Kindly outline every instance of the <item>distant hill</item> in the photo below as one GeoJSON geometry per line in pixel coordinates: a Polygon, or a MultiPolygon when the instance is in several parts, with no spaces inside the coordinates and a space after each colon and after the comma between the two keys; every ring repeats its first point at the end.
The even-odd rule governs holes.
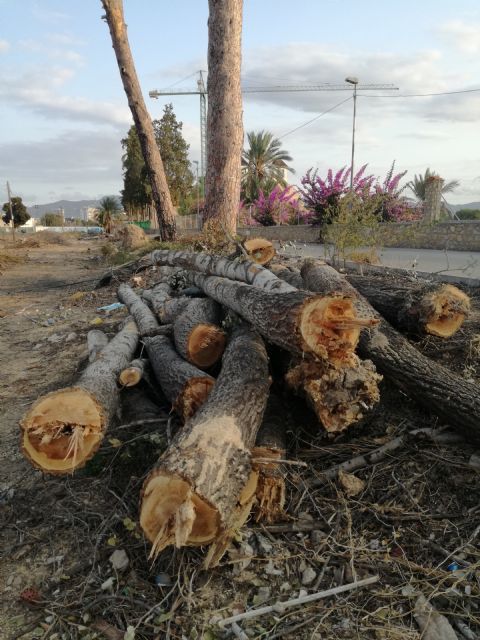
{"type": "Polygon", "coordinates": [[[462,204],[449,204],[450,209],[451,209],[455,212],[456,212],[462,209],[480,209],[480,202],[470,202],[472,203],[462,204]]]}
{"type": "Polygon", "coordinates": [[[83,218],[82,210],[86,207],[99,207],[99,200],[87,200],[75,201],[61,200],[55,202],[39,205],[32,206],[27,208],[30,215],[34,218],[41,218],[45,213],[54,212],[58,212],[59,209],[63,209],[66,218],[83,218]]]}

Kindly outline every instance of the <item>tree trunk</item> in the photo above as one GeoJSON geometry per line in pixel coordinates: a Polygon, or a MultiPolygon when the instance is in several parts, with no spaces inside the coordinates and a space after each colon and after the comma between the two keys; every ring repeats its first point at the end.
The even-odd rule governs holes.
{"type": "Polygon", "coordinates": [[[177,350],[183,358],[202,369],[208,368],[217,362],[223,354],[226,340],[224,331],[220,328],[222,313],[220,305],[209,298],[203,298],[193,299],[189,298],[185,310],[174,320],[174,339],[177,350]]]}
{"type": "Polygon", "coordinates": [[[470,299],[463,291],[449,284],[422,282],[413,282],[404,278],[400,280],[388,279],[371,276],[348,275],[347,279],[372,305],[384,318],[398,328],[417,334],[427,333],[445,338],[450,337],[459,329],[468,313],[470,306],[470,299]]]}
{"type": "MultiPolygon", "coordinates": [[[[159,423],[165,423],[168,418],[168,414],[154,402],[152,401],[147,392],[146,385],[141,383],[137,386],[123,389],[121,395],[121,418],[123,424],[136,423],[145,420],[149,421],[158,419],[159,423]]],[[[152,430],[156,427],[153,422],[152,430]]]]}
{"type": "Polygon", "coordinates": [[[154,374],[162,390],[176,412],[185,420],[194,415],[198,409],[205,401],[212,389],[215,382],[214,378],[206,374],[181,358],[174,348],[170,339],[165,336],[157,336],[143,340],[154,374]]]}
{"type": "MultiPolygon", "coordinates": [[[[467,381],[418,352],[412,345],[372,308],[363,297],[357,294],[357,305],[366,311],[376,315],[380,322],[376,328],[363,332],[359,345],[360,353],[373,361],[379,371],[386,376],[404,392],[459,431],[469,440],[480,442],[480,396],[477,385],[467,381]]],[[[319,292],[326,295],[332,290],[340,290],[355,295],[355,290],[343,276],[327,265],[307,261],[302,268],[302,274],[307,289],[319,292]]]]}
{"type": "Polygon", "coordinates": [[[137,385],[141,380],[144,377],[145,371],[148,365],[148,360],[143,358],[136,358],[130,362],[128,366],[120,372],[119,379],[119,383],[124,387],[132,387],[137,385]]]}
{"type": "Polygon", "coordinates": [[[287,293],[275,293],[265,292],[251,286],[215,276],[208,277],[194,272],[185,272],[187,280],[203,289],[208,296],[237,313],[251,324],[269,341],[293,353],[301,354],[310,353],[338,364],[348,362],[357,344],[361,327],[365,325],[364,321],[356,316],[351,299],[337,295],[321,297],[295,290],[287,293]]]}
{"type": "Polygon", "coordinates": [[[242,0],[209,0],[208,41],[208,78],[207,157],[205,209],[207,218],[216,218],[229,234],[235,234],[240,200],[241,158],[243,146],[242,100],[241,87],[241,58],[242,0]]]}
{"type": "Polygon", "coordinates": [[[127,35],[127,30],[124,17],[122,0],[102,0],[121,77],[135,125],[152,189],[152,195],[156,207],[161,239],[165,241],[173,241],[176,236],[176,228],[175,213],[172,203],[161,156],[155,138],[152,122],[145,104],[135,68],[127,35]]]}
{"type": "Polygon", "coordinates": [[[261,238],[251,238],[243,241],[242,246],[252,261],[261,265],[266,265],[274,258],[276,251],[271,241],[261,238]]]}
{"type": "Polygon", "coordinates": [[[117,294],[118,299],[126,305],[130,313],[133,317],[137,325],[139,333],[141,337],[148,336],[154,334],[159,327],[159,323],[150,309],[142,300],[131,288],[128,284],[122,283],[118,289],[117,294]]]}
{"type": "Polygon", "coordinates": [[[105,333],[101,330],[93,329],[88,332],[87,337],[87,347],[89,354],[89,362],[91,363],[95,361],[101,351],[108,343],[109,339],[105,333]]]}
{"type": "Polygon", "coordinates": [[[135,322],[128,320],[124,327],[103,349],[94,362],[88,365],[75,385],[49,393],[36,401],[21,421],[23,452],[33,465],[48,473],[57,474],[71,473],[84,465],[96,452],[119,405],[119,392],[117,386],[118,375],[129,363],[136,349],[138,342],[138,332],[135,322]]]}
{"type": "MultiPolygon", "coordinates": [[[[170,543],[178,546],[207,544],[219,537],[230,525],[240,498],[252,477],[250,449],[253,445],[263,416],[269,390],[268,358],[261,338],[247,326],[241,326],[235,330],[224,354],[221,373],[207,401],[191,420],[187,422],[145,481],[140,516],[140,523],[147,537],[152,543],[152,556],[156,555],[170,543]]],[[[256,482],[252,482],[251,493],[254,494],[256,482]]]]}
{"type": "Polygon", "coordinates": [[[298,270],[292,270],[288,268],[282,264],[274,264],[269,267],[274,274],[279,278],[297,289],[304,289],[304,285],[302,276],[298,270]]]}

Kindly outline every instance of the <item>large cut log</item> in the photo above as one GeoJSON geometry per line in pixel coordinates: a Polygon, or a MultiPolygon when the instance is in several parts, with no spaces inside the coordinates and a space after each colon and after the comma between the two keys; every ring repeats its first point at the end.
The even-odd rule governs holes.
{"type": "Polygon", "coordinates": [[[172,405],[173,409],[185,420],[194,415],[198,409],[206,400],[215,382],[214,378],[206,374],[196,367],[182,359],[176,351],[169,337],[159,335],[151,338],[144,338],[143,342],[145,346],[154,374],[163,392],[172,405]]]}
{"type": "Polygon", "coordinates": [[[127,387],[132,387],[138,384],[143,377],[144,377],[145,371],[148,365],[148,360],[143,358],[136,358],[130,362],[128,366],[121,371],[119,377],[119,382],[122,386],[127,387]]]}
{"type": "Polygon", "coordinates": [[[252,261],[261,265],[266,265],[274,258],[276,251],[271,241],[260,237],[246,239],[242,242],[242,246],[252,261]]]}
{"type": "Polygon", "coordinates": [[[108,344],[109,340],[108,336],[102,331],[97,329],[93,329],[88,332],[87,337],[87,344],[89,363],[95,361],[98,355],[104,347],[108,344]]]}
{"type": "Polygon", "coordinates": [[[155,316],[149,308],[135,292],[131,288],[128,284],[122,283],[119,287],[117,293],[118,299],[126,305],[130,313],[133,317],[137,325],[140,336],[146,336],[154,334],[159,327],[159,324],[155,316]]]}
{"type": "Polygon", "coordinates": [[[470,306],[470,299],[463,291],[450,284],[430,283],[426,281],[411,281],[405,278],[399,279],[354,275],[347,275],[348,281],[360,292],[383,317],[396,327],[414,333],[426,333],[446,338],[452,335],[459,329],[469,312],[470,306]]]}
{"type": "Polygon", "coordinates": [[[380,399],[380,394],[378,385],[383,376],[378,375],[373,364],[370,360],[361,360],[354,355],[350,363],[346,366],[339,368],[332,366],[329,362],[321,361],[302,360],[290,369],[285,377],[288,386],[298,394],[304,396],[326,431],[333,433],[341,432],[362,419],[367,411],[373,407],[380,399]]]}
{"type": "Polygon", "coordinates": [[[138,331],[134,320],[128,320],[122,330],[101,350],[96,360],[87,366],[75,385],[52,392],[38,399],[29,410],[21,421],[23,452],[33,465],[48,473],[57,474],[71,473],[84,465],[95,453],[119,405],[119,391],[117,387],[117,381],[120,371],[125,368],[132,358],[138,343],[138,331]]]}
{"type": "Polygon", "coordinates": [[[303,278],[298,270],[292,270],[288,268],[283,264],[274,264],[269,266],[271,270],[277,277],[298,289],[303,289],[304,287],[303,278]]]}
{"type": "Polygon", "coordinates": [[[214,276],[208,277],[200,273],[190,271],[185,273],[188,281],[203,289],[208,296],[237,313],[251,324],[269,341],[293,353],[302,354],[306,352],[339,363],[348,362],[357,344],[361,327],[368,326],[371,322],[357,316],[350,298],[341,294],[335,294],[331,296],[314,296],[308,293],[295,290],[284,293],[275,293],[260,290],[255,287],[214,276]]]}
{"type": "MultiPolygon", "coordinates": [[[[480,396],[477,385],[467,381],[446,368],[424,356],[372,308],[368,301],[357,293],[357,304],[363,313],[374,313],[380,322],[378,326],[362,333],[359,344],[360,354],[373,361],[377,369],[408,395],[457,429],[468,439],[480,442],[480,396]]],[[[326,264],[307,260],[301,270],[307,289],[327,295],[331,290],[342,291],[352,296],[357,292],[346,278],[326,264]]]]}
{"type": "Polygon", "coordinates": [[[149,303],[159,320],[162,324],[168,323],[172,323],[175,318],[185,310],[191,300],[188,296],[173,297],[174,291],[168,283],[162,282],[154,286],[151,290],[147,290],[143,292],[142,297],[149,303]]]}
{"type": "Polygon", "coordinates": [[[173,325],[175,346],[180,355],[193,364],[201,368],[208,368],[217,362],[221,357],[225,347],[226,339],[224,331],[220,328],[222,313],[220,305],[210,298],[200,298],[198,299],[189,299],[188,305],[175,320],[173,325]]]}
{"type": "MultiPolygon", "coordinates": [[[[247,326],[240,326],[235,329],[225,352],[220,375],[207,401],[180,431],[145,481],[140,514],[140,523],[147,537],[152,543],[152,555],[156,556],[168,544],[179,546],[209,544],[230,526],[241,495],[249,484],[252,474],[250,449],[253,445],[263,416],[269,390],[268,358],[261,338],[247,326]]],[[[256,491],[254,481],[251,492],[256,491]]]]}

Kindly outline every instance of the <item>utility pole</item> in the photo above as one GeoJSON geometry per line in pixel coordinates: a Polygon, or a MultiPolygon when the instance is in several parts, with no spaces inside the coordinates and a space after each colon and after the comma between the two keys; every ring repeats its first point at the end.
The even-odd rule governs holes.
{"type": "Polygon", "coordinates": [[[194,160],[193,162],[196,166],[196,170],[197,192],[197,227],[199,223],[200,205],[200,192],[199,171],[199,161],[194,160]]]}
{"type": "Polygon", "coordinates": [[[354,167],[355,140],[356,116],[357,89],[357,86],[359,81],[357,77],[348,76],[345,80],[348,83],[354,85],[353,98],[353,117],[352,140],[351,162],[350,171],[350,190],[353,191],[354,167]]]}
{"type": "Polygon", "coordinates": [[[9,209],[11,221],[12,229],[12,241],[14,244],[15,240],[15,229],[13,212],[11,198],[11,194],[9,182],[7,181],[6,183],[8,199],[9,205],[9,209]]]}

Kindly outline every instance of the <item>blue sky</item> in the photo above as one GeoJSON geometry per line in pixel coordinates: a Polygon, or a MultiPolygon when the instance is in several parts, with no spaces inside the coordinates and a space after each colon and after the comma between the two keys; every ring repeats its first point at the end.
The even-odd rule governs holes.
{"type": "MultiPolygon", "coordinates": [[[[122,187],[120,141],[128,129],[131,119],[99,0],[68,1],[38,0],[0,0],[0,198],[5,198],[5,180],[29,204],[39,204],[63,198],[80,199],[118,193],[122,187]]],[[[400,87],[400,95],[480,88],[480,8],[476,0],[427,0],[422,3],[405,0],[401,3],[368,0],[244,0],[243,76],[245,86],[342,82],[346,75],[357,75],[363,83],[391,82],[400,87]]],[[[461,179],[461,187],[450,198],[453,203],[480,200],[480,92],[417,98],[380,98],[360,96],[358,106],[357,166],[368,162],[370,171],[382,177],[394,159],[399,170],[408,169],[407,179],[429,166],[448,179],[461,179]]],[[[151,100],[147,91],[170,85],[206,67],[208,0],[123,0],[130,42],[147,104],[153,117],[160,117],[164,103],[172,101],[190,147],[192,161],[199,157],[198,97],[190,96],[151,100]]],[[[290,180],[295,183],[309,167],[318,167],[321,172],[348,164],[350,155],[352,100],[325,116],[281,139],[292,156],[296,173],[290,180]]],[[[299,93],[251,94],[244,97],[244,130],[269,129],[279,137],[347,98],[348,93],[299,93]]],[[[195,87],[194,75],[176,86],[195,87]]]]}

